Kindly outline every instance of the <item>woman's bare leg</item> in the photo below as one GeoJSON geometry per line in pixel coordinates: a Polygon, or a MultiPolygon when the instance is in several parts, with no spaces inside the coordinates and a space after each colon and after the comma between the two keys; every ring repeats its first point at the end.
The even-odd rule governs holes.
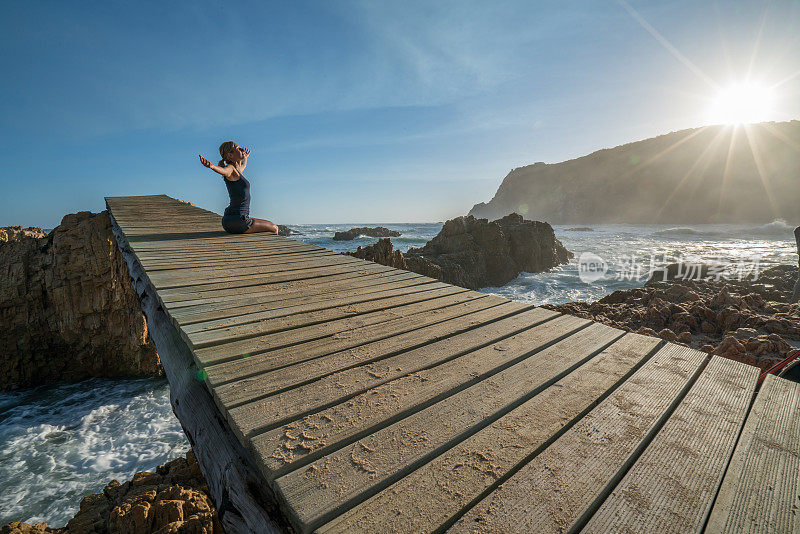
{"type": "Polygon", "coordinates": [[[277,235],[279,230],[276,224],[268,220],[253,218],[254,224],[244,233],[249,233],[268,232],[273,233],[277,235]]]}

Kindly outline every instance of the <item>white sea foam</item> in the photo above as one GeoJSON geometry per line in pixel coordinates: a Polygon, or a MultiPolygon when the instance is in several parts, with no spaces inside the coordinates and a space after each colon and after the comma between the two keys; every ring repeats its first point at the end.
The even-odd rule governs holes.
{"type": "Polygon", "coordinates": [[[167,384],[162,380],[103,380],[95,379],[76,384],[39,388],[21,393],[0,393],[0,478],[4,484],[0,497],[0,525],[14,520],[34,523],[46,521],[52,526],[63,526],[77,510],[81,499],[87,494],[100,491],[112,479],[126,480],[138,471],[151,469],[183,453],[189,446],[171,409],[167,384]]]}
{"type": "Polygon", "coordinates": [[[749,229],[748,233],[757,235],[774,236],[783,236],[789,239],[793,238],[793,233],[795,226],[789,224],[785,221],[779,219],[766,224],[749,229]]]}

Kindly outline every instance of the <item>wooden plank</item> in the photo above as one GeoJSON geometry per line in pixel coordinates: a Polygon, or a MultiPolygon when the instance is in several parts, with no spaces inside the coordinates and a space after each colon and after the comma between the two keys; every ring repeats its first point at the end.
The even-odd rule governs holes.
{"type": "Polygon", "coordinates": [[[407,287],[431,283],[432,279],[419,277],[410,272],[400,271],[394,273],[386,273],[380,276],[364,276],[315,286],[309,285],[301,289],[267,290],[250,290],[232,298],[229,296],[215,297],[187,302],[183,301],[168,305],[171,315],[181,324],[190,324],[211,318],[210,312],[219,317],[225,313],[236,314],[238,309],[244,309],[256,304],[266,306],[271,303],[289,305],[335,298],[342,289],[348,288],[355,293],[364,294],[390,288],[407,287]]]}
{"type": "Polygon", "coordinates": [[[759,532],[800,532],[800,384],[768,375],[757,396],[745,424],[711,513],[706,532],[710,533],[759,532]]]}
{"type": "Polygon", "coordinates": [[[138,260],[149,271],[155,271],[171,269],[185,269],[193,267],[214,267],[235,265],[250,266],[254,262],[260,264],[266,261],[273,263],[281,262],[286,263],[294,263],[310,259],[324,257],[342,257],[340,253],[329,250],[309,250],[293,251],[268,250],[260,251],[255,254],[249,251],[238,251],[234,253],[210,253],[199,256],[177,256],[170,258],[160,258],[156,260],[138,260]]]}
{"type": "MultiPolygon", "coordinates": [[[[528,458],[533,457],[595,406],[642,364],[661,344],[660,339],[634,334],[627,334],[608,348],[555,383],[478,432],[445,451],[374,496],[318,529],[322,533],[379,532],[431,532],[446,526],[462,510],[466,509],[528,458]]],[[[362,447],[354,454],[368,466],[373,465],[375,454],[386,454],[386,451],[368,451],[362,447]]],[[[402,446],[413,449],[425,447],[424,440],[405,439],[402,446]]],[[[359,441],[371,448],[370,436],[359,441]]],[[[438,425],[427,430],[425,437],[430,439],[429,433],[438,429],[438,425]]],[[[306,468],[298,471],[313,476],[306,468]]]]}
{"type": "Polygon", "coordinates": [[[702,531],[746,416],[759,374],[758,368],[715,356],[677,409],[639,459],[593,516],[581,532],[653,532],[678,534],[702,531]]]}
{"type": "Polygon", "coordinates": [[[304,288],[330,282],[356,278],[362,276],[376,276],[399,273],[399,270],[377,264],[372,265],[354,266],[337,273],[328,274],[324,276],[279,282],[264,281],[263,276],[250,277],[237,281],[209,284],[203,284],[170,289],[162,289],[158,291],[159,299],[165,303],[174,303],[184,301],[210,298],[220,296],[233,296],[254,291],[277,291],[304,288]]]}
{"type": "Polygon", "coordinates": [[[358,360],[364,354],[370,355],[382,350],[387,350],[391,353],[402,349],[413,350],[417,344],[424,345],[440,336],[447,337],[447,332],[456,332],[478,326],[487,321],[487,316],[492,320],[525,310],[531,306],[496,298],[491,299],[474,298],[451,305],[380,323],[380,328],[375,328],[372,323],[314,340],[288,346],[214,365],[205,366],[210,384],[214,386],[303,363],[311,361],[330,354],[338,360],[343,353],[345,359],[358,360]]]}
{"type": "Polygon", "coordinates": [[[234,277],[240,278],[249,275],[260,274],[266,271],[270,273],[280,273],[313,269],[329,266],[339,266],[364,262],[364,260],[347,256],[329,257],[323,255],[306,259],[298,263],[286,264],[280,261],[272,261],[266,260],[261,264],[250,267],[246,266],[240,266],[237,262],[227,268],[207,268],[203,267],[182,269],[171,271],[162,271],[148,272],[148,277],[156,287],[163,287],[185,285],[200,280],[211,282],[220,281],[234,277]]]}
{"type": "MultiPolygon", "coordinates": [[[[375,307],[367,310],[382,309],[388,306],[392,298],[422,296],[417,294],[430,292],[440,289],[451,290],[452,286],[439,282],[411,285],[407,282],[371,291],[367,290],[360,292],[352,290],[336,292],[325,298],[310,296],[302,302],[273,301],[248,305],[234,310],[210,311],[205,319],[191,324],[181,323],[185,332],[189,334],[236,326],[254,322],[260,322],[290,315],[360,304],[373,303],[375,307]]],[[[348,313],[355,313],[355,308],[348,309],[348,313]]]]}
{"type": "Polygon", "coordinates": [[[426,283],[434,280],[409,271],[389,270],[373,273],[351,275],[347,273],[326,277],[323,282],[319,279],[312,279],[298,283],[292,282],[235,288],[202,292],[195,292],[191,291],[186,294],[178,294],[166,297],[166,303],[170,310],[191,312],[193,310],[202,311],[204,306],[212,306],[228,302],[236,302],[240,299],[263,299],[278,298],[282,295],[286,295],[288,299],[300,297],[312,293],[328,294],[354,283],[355,287],[366,287],[388,283],[395,280],[415,281],[419,283],[426,283]]]}
{"type": "Polygon", "coordinates": [[[556,382],[603,350],[623,335],[622,331],[596,323],[536,354],[536,358],[528,358],[448,398],[311,463],[307,468],[293,471],[275,480],[277,490],[291,506],[293,523],[299,531],[307,532],[355,505],[411,472],[418,466],[490,424],[556,382]]]}
{"type": "Polygon", "coordinates": [[[371,389],[325,409],[306,416],[307,406],[284,403],[287,394],[278,395],[228,410],[228,419],[234,432],[243,437],[250,437],[253,451],[264,467],[264,474],[270,479],[302,466],[345,445],[462,390],[540,351],[590,323],[586,320],[570,316],[561,316],[505,339],[500,342],[445,361],[439,365],[399,378],[371,389]]]}
{"type": "Polygon", "coordinates": [[[473,507],[451,527],[450,532],[480,531],[537,532],[564,532],[579,528],[587,513],[597,502],[601,501],[646,446],[693,382],[707,358],[704,353],[675,345],[667,345],[605,400],[541,453],[529,462],[473,507]]]}
{"type": "MultiPolygon", "coordinates": [[[[230,380],[232,374],[253,373],[248,361],[241,361],[239,366],[222,373],[212,367],[208,376],[215,375],[210,383],[227,382],[214,388],[214,394],[224,406],[230,408],[260,399],[292,387],[298,388],[284,394],[296,397],[300,403],[322,405],[342,396],[366,390],[404,375],[419,371],[432,364],[484,346],[556,317],[559,313],[537,308],[518,313],[522,307],[502,305],[439,323],[425,329],[420,329],[376,342],[361,345],[355,350],[340,351],[237,381],[230,380]],[[340,387],[347,382],[348,388],[340,387]],[[487,321],[483,325],[477,321],[487,321]]],[[[287,403],[292,403],[292,398],[284,397],[287,403]]]]}
{"type": "Polygon", "coordinates": [[[373,263],[355,262],[351,263],[345,263],[274,273],[262,273],[242,274],[220,277],[212,279],[189,279],[181,282],[167,281],[158,285],[154,284],[160,295],[161,290],[185,287],[202,286],[208,289],[215,289],[225,287],[232,287],[238,284],[252,285],[258,283],[277,283],[321,277],[346,272],[387,270],[393,268],[381,266],[373,263]],[[380,270],[376,267],[385,267],[380,270]]]}
{"type": "Polygon", "coordinates": [[[397,311],[408,305],[437,299],[469,291],[458,287],[442,284],[437,287],[416,293],[377,300],[351,304],[345,307],[318,310],[282,317],[278,320],[272,320],[276,314],[283,313],[279,310],[274,312],[262,312],[248,316],[253,322],[220,327],[217,321],[210,322],[214,329],[204,329],[208,323],[200,323],[187,326],[181,329],[183,337],[189,342],[191,348],[201,348],[286,330],[291,330],[304,326],[329,322],[350,317],[355,317],[371,313],[383,312],[388,318],[392,318],[397,311]]]}
{"type": "MultiPolygon", "coordinates": [[[[251,358],[262,353],[310,341],[319,340],[327,346],[333,340],[349,340],[358,345],[364,337],[364,332],[374,330],[379,323],[381,330],[395,327],[399,324],[412,329],[428,318],[437,319],[437,315],[448,312],[444,308],[461,305],[473,300],[489,299],[482,303],[496,305],[507,300],[502,298],[470,291],[465,291],[450,296],[421,302],[387,311],[381,311],[317,324],[312,327],[300,328],[199,349],[193,351],[199,366],[204,367],[245,357],[251,358]]],[[[283,362],[274,362],[275,367],[281,367],[283,362]]],[[[286,363],[295,363],[299,358],[286,363]]]]}

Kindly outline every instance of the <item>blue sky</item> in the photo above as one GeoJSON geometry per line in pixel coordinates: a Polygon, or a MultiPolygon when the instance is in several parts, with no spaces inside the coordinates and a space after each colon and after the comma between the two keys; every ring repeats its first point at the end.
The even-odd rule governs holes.
{"type": "Polygon", "coordinates": [[[0,225],[55,226],[66,212],[104,209],[103,196],[166,193],[220,213],[228,202],[221,178],[199,165],[198,152],[216,161],[218,143],[231,138],[253,150],[246,174],[252,183],[252,215],[286,224],[442,221],[466,213],[475,202],[488,201],[510,169],[539,161],[558,162],[603,148],[704,124],[714,88],[748,78],[776,87],[773,120],[800,119],[800,2],[606,1],[390,1],[180,2],[112,1],[51,2],[3,1],[0,107],[0,141],[5,149],[0,225]]]}

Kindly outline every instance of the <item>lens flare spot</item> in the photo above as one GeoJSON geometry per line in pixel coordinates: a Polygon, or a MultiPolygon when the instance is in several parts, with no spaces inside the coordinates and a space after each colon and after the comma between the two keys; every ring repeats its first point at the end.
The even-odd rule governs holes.
{"type": "Polygon", "coordinates": [[[527,203],[523,203],[519,205],[516,212],[522,215],[526,215],[529,211],[529,207],[527,203]]]}

